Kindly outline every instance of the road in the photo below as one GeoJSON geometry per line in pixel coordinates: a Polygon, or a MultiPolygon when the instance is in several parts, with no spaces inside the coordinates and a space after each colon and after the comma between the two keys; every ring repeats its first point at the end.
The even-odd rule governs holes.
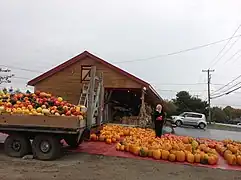
{"type": "Polygon", "coordinates": [[[218,140],[229,139],[240,141],[241,141],[241,132],[229,131],[222,130],[210,129],[203,130],[199,129],[196,129],[192,127],[179,127],[175,128],[175,134],[179,135],[183,135],[196,137],[200,137],[214,139],[218,140]]]}

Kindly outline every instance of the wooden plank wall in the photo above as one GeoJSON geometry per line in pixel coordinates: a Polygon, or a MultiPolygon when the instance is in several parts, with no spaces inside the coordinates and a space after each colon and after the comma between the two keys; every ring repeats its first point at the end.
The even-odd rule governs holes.
{"type": "Polygon", "coordinates": [[[104,83],[104,87],[107,88],[141,88],[141,85],[132,80],[118,72],[115,71],[107,67],[103,64],[95,61],[89,58],[86,58],[76,63],[48,78],[42,81],[35,85],[35,90],[45,91],[57,96],[61,96],[65,99],[71,103],[76,104],[77,104],[79,99],[81,88],[81,65],[95,65],[97,68],[97,73],[102,72],[103,72],[104,83]]]}

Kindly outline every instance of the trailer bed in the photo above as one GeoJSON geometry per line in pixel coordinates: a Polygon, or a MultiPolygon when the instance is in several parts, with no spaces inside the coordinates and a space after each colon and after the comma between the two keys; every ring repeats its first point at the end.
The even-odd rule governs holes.
{"type": "Polygon", "coordinates": [[[60,133],[75,134],[79,132],[79,130],[84,129],[86,126],[86,122],[85,120],[81,120],[77,117],[69,116],[53,116],[35,115],[7,114],[1,114],[0,117],[0,131],[18,131],[39,132],[43,132],[60,133]]]}

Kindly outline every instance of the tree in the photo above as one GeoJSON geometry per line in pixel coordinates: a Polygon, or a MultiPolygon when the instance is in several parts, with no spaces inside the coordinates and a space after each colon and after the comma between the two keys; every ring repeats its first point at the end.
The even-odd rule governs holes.
{"type": "Polygon", "coordinates": [[[186,111],[190,111],[202,113],[206,115],[207,115],[207,108],[208,106],[206,101],[203,101],[199,98],[194,97],[189,94],[189,92],[185,91],[181,91],[176,94],[176,98],[172,100],[177,107],[177,113],[181,113],[186,111]]]}
{"type": "Polygon", "coordinates": [[[226,114],[222,108],[218,107],[214,107],[211,109],[212,113],[212,119],[214,122],[223,123],[227,123],[228,118],[226,114]]]}
{"type": "Polygon", "coordinates": [[[164,109],[167,114],[168,118],[169,117],[176,114],[177,108],[177,107],[172,100],[164,100],[163,105],[164,103],[164,109]]]}

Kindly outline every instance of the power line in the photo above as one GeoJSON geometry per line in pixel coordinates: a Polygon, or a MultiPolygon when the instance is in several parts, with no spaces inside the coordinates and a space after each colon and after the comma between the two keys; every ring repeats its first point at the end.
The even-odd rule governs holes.
{"type": "Polygon", "coordinates": [[[241,49],[240,49],[228,59],[223,63],[225,64],[232,59],[240,52],[241,52],[241,49]]]}
{"type": "Polygon", "coordinates": [[[36,70],[33,70],[25,68],[18,67],[14,66],[4,65],[0,64],[0,66],[8,68],[20,70],[25,71],[31,72],[44,73],[36,70]]]}
{"type": "Polygon", "coordinates": [[[241,56],[241,54],[235,59],[234,59],[233,63],[237,61],[241,56]]]}
{"type": "MultiPolygon", "coordinates": [[[[235,87],[240,84],[241,84],[241,82],[239,82],[229,88],[225,90],[227,91],[235,87]]],[[[215,94],[211,94],[214,96],[215,96],[215,94]]]]}
{"type": "Polygon", "coordinates": [[[228,83],[221,87],[217,90],[216,89],[213,93],[217,92],[221,90],[229,85],[241,77],[241,75],[238,76],[228,83]]]}
{"type": "Polygon", "coordinates": [[[211,97],[211,99],[215,99],[229,94],[241,88],[241,86],[240,86],[236,88],[227,92],[217,96],[213,97],[211,97]]]}
{"type": "Polygon", "coordinates": [[[218,59],[219,56],[223,51],[229,43],[233,38],[233,36],[234,38],[237,31],[238,31],[241,26],[240,24],[237,29],[235,31],[231,37],[224,46],[219,52],[217,55],[212,61],[214,61],[214,63],[212,67],[211,65],[211,68],[216,65],[218,62],[223,56],[222,56],[219,58],[218,59]]]}
{"type": "MultiPolygon", "coordinates": [[[[202,45],[197,46],[190,48],[178,51],[166,54],[160,55],[155,56],[147,58],[139,59],[125,61],[113,62],[111,63],[116,63],[116,64],[132,62],[142,61],[149,60],[153,59],[160,58],[164,57],[169,56],[180,54],[182,53],[191,51],[203,48],[220,43],[225,41],[230,40],[234,38],[238,38],[241,37],[241,34],[234,36],[224,39],[220,40],[210,43],[202,45]]],[[[45,73],[43,72],[26,68],[16,67],[18,66],[4,65],[0,64],[0,66],[4,67],[8,67],[14,69],[16,69],[24,71],[39,73],[45,73]]]]}
{"type": "Polygon", "coordinates": [[[159,58],[161,58],[174,55],[180,54],[182,53],[191,51],[199,49],[213,45],[229,40],[232,40],[230,39],[241,37],[241,34],[234,36],[224,39],[210,43],[202,45],[197,46],[190,48],[174,52],[166,54],[154,56],[152,57],[140,59],[130,60],[126,61],[112,62],[118,64],[132,62],[142,61],[149,60],[159,58]]]}

